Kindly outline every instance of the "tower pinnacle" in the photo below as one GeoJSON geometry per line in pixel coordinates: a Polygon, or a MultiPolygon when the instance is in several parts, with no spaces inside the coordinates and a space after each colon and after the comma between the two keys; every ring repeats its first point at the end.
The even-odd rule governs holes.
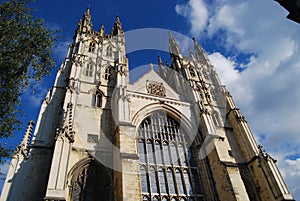
{"type": "Polygon", "coordinates": [[[158,72],[161,77],[165,78],[165,74],[164,65],[160,56],[159,54],[158,56],[158,72]]]}
{"type": "Polygon", "coordinates": [[[171,32],[167,32],[169,33],[169,50],[171,54],[172,55],[176,57],[182,57],[180,49],[176,41],[171,32]]]}
{"type": "Polygon", "coordinates": [[[115,36],[118,35],[123,34],[122,23],[120,21],[120,17],[118,16],[116,16],[116,19],[113,27],[111,33],[113,33],[111,34],[115,36]]]}
{"type": "Polygon", "coordinates": [[[88,7],[86,11],[83,15],[83,17],[79,20],[77,29],[77,33],[82,32],[84,33],[87,32],[91,31],[93,26],[91,20],[90,7],[88,7]]]}
{"type": "Polygon", "coordinates": [[[20,144],[16,149],[16,153],[20,153],[26,158],[28,158],[29,151],[29,147],[27,146],[29,146],[32,133],[33,126],[34,124],[33,120],[32,120],[28,122],[27,130],[26,131],[23,138],[21,143],[20,144]]]}
{"type": "Polygon", "coordinates": [[[200,62],[205,64],[209,64],[208,61],[207,57],[206,59],[206,54],[202,47],[200,46],[194,36],[193,38],[194,44],[194,48],[196,57],[200,62]]]}

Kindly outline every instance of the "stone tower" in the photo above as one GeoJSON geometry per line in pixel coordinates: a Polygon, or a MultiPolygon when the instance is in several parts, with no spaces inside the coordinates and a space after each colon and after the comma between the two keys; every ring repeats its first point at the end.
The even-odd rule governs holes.
{"type": "Polygon", "coordinates": [[[80,20],[65,60],[60,67],[53,87],[42,102],[39,116],[33,133],[33,121],[29,122],[28,128],[20,145],[16,148],[2,193],[1,201],[39,201],[43,200],[54,201],[60,200],[71,201],[119,201],[138,200],[185,201],[189,200],[222,201],[274,201],[293,200],[282,178],[273,158],[257,145],[245,119],[236,106],[230,94],[220,82],[202,47],[194,40],[194,51],[188,56],[183,55],[173,35],[169,32],[169,50],[172,62],[164,64],[159,56],[157,73],[153,68],[133,83],[129,83],[129,69],[125,46],[125,34],[118,16],[110,33],[105,33],[103,24],[98,32],[93,29],[89,7],[80,20]]]}

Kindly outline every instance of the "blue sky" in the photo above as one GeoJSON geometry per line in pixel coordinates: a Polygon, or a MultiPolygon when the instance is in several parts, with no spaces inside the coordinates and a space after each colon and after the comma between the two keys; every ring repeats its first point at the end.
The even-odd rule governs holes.
{"type": "MultiPolygon", "coordinates": [[[[166,29],[183,34],[189,37],[195,37],[207,52],[210,60],[215,67],[223,83],[227,86],[238,106],[246,118],[259,144],[278,161],[278,165],[295,199],[300,201],[300,131],[300,85],[299,81],[300,73],[300,25],[285,18],[288,13],[273,0],[233,0],[229,1],[223,0],[214,1],[208,0],[189,0],[139,1],[135,0],[125,1],[116,0],[94,1],[90,0],[38,1],[32,4],[36,11],[36,15],[45,19],[47,26],[61,29],[64,38],[58,41],[54,55],[57,61],[57,65],[52,75],[44,79],[36,85],[34,95],[29,90],[25,91],[22,97],[22,107],[24,111],[24,128],[22,132],[17,132],[14,140],[9,140],[8,144],[14,147],[20,142],[28,121],[32,119],[36,121],[41,102],[54,81],[54,76],[58,67],[65,57],[68,45],[71,41],[78,22],[86,8],[90,5],[94,29],[98,30],[103,23],[107,32],[111,31],[116,15],[120,16],[124,31],[145,28],[157,28],[166,29]]],[[[157,62],[157,51],[145,51],[132,53],[128,56],[130,60],[130,68],[157,62]]],[[[164,61],[168,59],[161,51],[164,61]]],[[[1,169],[5,169],[8,165],[4,165],[1,169]]]]}

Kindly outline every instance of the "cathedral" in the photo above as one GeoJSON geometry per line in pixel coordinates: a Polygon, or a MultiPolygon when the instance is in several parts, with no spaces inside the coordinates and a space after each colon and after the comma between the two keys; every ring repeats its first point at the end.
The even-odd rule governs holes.
{"type": "Polygon", "coordinates": [[[165,64],[158,55],[157,66],[149,65],[149,71],[132,83],[129,80],[129,68],[125,45],[125,34],[118,16],[110,33],[106,33],[103,25],[96,32],[93,28],[89,7],[79,22],[72,42],[69,46],[68,52],[57,73],[55,83],[42,102],[37,122],[30,121],[22,141],[13,154],[6,180],[2,192],[1,201],[148,201],[279,201],[294,200],[291,195],[276,165],[276,161],[257,144],[245,119],[235,104],[231,95],[220,81],[214,68],[210,63],[205,52],[194,38],[194,51],[190,50],[188,56],[184,56],[172,32],[166,33],[171,62],[165,64]]]}

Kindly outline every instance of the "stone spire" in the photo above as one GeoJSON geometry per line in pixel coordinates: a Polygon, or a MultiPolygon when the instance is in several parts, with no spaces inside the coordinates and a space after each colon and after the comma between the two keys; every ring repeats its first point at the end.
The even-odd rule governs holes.
{"type": "Polygon", "coordinates": [[[91,20],[90,7],[88,7],[86,11],[83,15],[83,17],[79,20],[78,25],[76,32],[79,33],[81,32],[84,33],[92,31],[92,27],[93,27],[91,20]]]}
{"type": "Polygon", "coordinates": [[[169,33],[169,50],[171,54],[171,56],[173,56],[181,58],[182,56],[180,49],[176,41],[171,32],[167,32],[169,33]]]}
{"type": "Polygon", "coordinates": [[[159,54],[158,56],[158,65],[163,66],[163,63],[161,58],[159,54]]]}
{"type": "Polygon", "coordinates": [[[165,75],[165,70],[164,65],[160,56],[158,54],[158,74],[163,78],[165,78],[166,74],[165,75]]]}
{"type": "Polygon", "coordinates": [[[103,36],[105,32],[105,28],[103,24],[102,23],[99,33],[100,31],[100,36],[103,36]]]}
{"type": "Polygon", "coordinates": [[[188,49],[190,57],[194,62],[196,60],[194,54],[191,49],[188,49]]]}
{"type": "Polygon", "coordinates": [[[116,16],[116,19],[113,27],[111,33],[113,36],[116,36],[124,33],[122,27],[122,25],[120,21],[120,17],[118,16],[116,16]]]}
{"type": "Polygon", "coordinates": [[[32,134],[32,131],[34,123],[32,119],[31,121],[28,122],[28,125],[26,131],[22,140],[20,144],[16,149],[15,153],[18,154],[18,153],[23,155],[25,159],[26,158],[30,157],[29,156],[29,149],[28,145],[29,146],[32,134]]]}
{"type": "Polygon", "coordinates": [[[209,65],[209,62],[207,58],[206,59],[206,54],[202,47],[199,45],[195,38],[193,38],[194,43],[194,47],[195,53],[197,60],[199,60],[201,63],[209,65]]]}

